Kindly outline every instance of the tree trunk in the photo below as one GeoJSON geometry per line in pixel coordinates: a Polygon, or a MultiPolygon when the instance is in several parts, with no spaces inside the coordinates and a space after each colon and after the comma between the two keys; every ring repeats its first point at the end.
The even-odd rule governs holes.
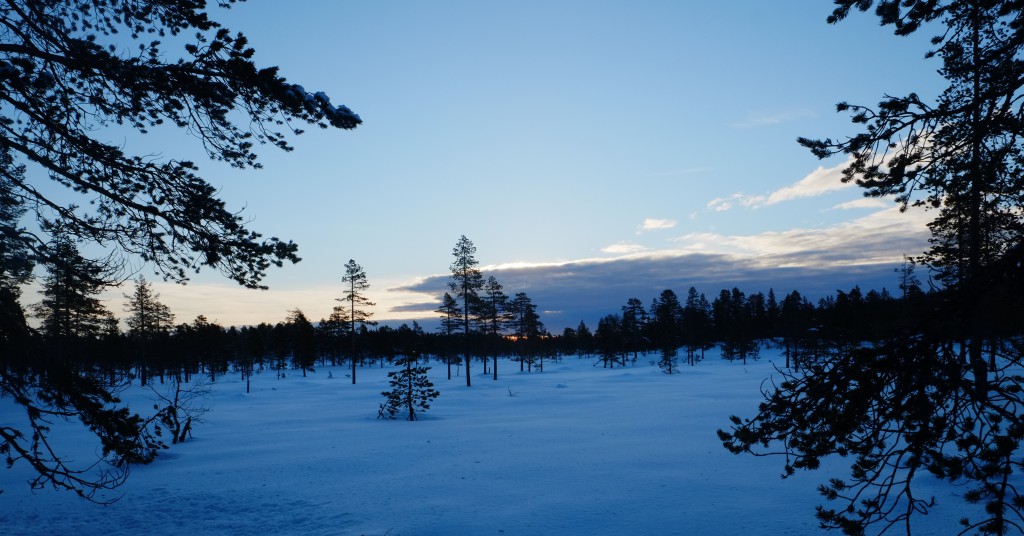
{"type": "Polygon", "coordinates": [[[407,385],[407,402],[409,413],[409,421],[415,421],[414,403],[413,378],[411,371],[412,358],[407,356],[406,361],[407,385]]]}

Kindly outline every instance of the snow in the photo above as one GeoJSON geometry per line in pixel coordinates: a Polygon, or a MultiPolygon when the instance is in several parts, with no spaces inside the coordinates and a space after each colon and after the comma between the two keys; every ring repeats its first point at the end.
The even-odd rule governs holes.
{"type": "MultiPolygon", "coordinates": [[[[387,535],[686,534],[797,535],[819,533],[813,507],[824,502],[814,489],[831,476],[846,476],[846,460],[828,460],[822,469],[781,479],[782,457],[734,456],[721,447],[715,431],[728,425],[728,415],[750,416],[755,412],[763,381],[774,373],[771,358],[743,365],[726,362],[709,352],[707,360],[668,376],[642,356],[634,366],[606,370],[591,358],[546,362],[544,372],[520,373],[516,362],[501,361],[499,381],[492,381],[475,362],[473,386],[467,389],[463,376],[447,380],[445,366],[433,364],[432,379],[442,394],[419,422],[376,420],[389,367],[360,369],[358,385],[352,385],[344,367],[322,367],[305,379],[295,370],[279,381],[272,372],[254,377],[251,395],[236,374],[218,378],[204,404],[210,409],[188,442],[168,449],[151,465],[134,467],[118,501],[106,507],[88,503],[66,492],[28,490],[26,463],[0,472],[0,524],[7,535],[64,534],[86,535],[191,534],[387,535]]],[[[941,506],[914,528],[924,534],[950,533],[967,508],[954,493],[963,491],[935,482],[920,494],[938,493],[941,506]]],[[[0,400],[0,412],[12,411],[10,400],[0,400]]]]}

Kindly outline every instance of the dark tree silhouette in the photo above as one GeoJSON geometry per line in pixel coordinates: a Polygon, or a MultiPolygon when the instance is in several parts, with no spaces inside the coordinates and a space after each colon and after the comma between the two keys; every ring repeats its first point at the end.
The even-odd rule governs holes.
{"type": "Polygon", "coordinates": [[[450,266],[451,276],[449,287],[455,298],[462,300],[461,319],[463,324],[464,346],[464,359],[466,370],[466,380],[467,386],[471,386],[470,363],[471,359],[470,346],[471,320],[477,316],[479,293],[484,284],[482,273],[477,267],[478,263],[475,257],[476,248],[469,239],[462,235],[453,249],[454,260],[450,266]]]}
{"type": "Polygon", "coordinates": [[[625,340],[622,329],[622,319],[620,315],[616,314],[608,314],[599,319],[594,337],[596,341],[602,364],[604,368],[614,368],[617,361],[624,351],[623,345],[625,340]]]}
{"type": "Polygon", "coordinates": [[[287,320],[287,327],[290,334],[290,345],[292,352],[292,360],[295,367],[302,370],[303,377],[307,376],[307,371],[313,367],[316,356],[315,352],[314,329],[312,324],[301,310],[297,308],[290,311],[287,320]]]}
{"type": "Polygon", "coordinates": [[[104,306],[97,296],[109,285],[111,266],[82,257],[77,246],[69,237],[62,235],[47,247],[46,274],[43,278],[41,292],[43,300],[32,306],[33,315],[41,320],[43,331],[56,346],[55,350],[60,354],[74,350],[75,339],[92,339],[98,337],[114,317],[104,306]]]}
{"type": "MultiPolygon", "coordinates": [[[[462,316],[462,312],[455,299],[447,291],[442,298],[442,303],[436,311],[442,315],[441,320],[441,324],[438,329],[445,337],[446,342],[450,340],[453,334],[460,326],[462,316]]],[[[444,359],[447,365],[448,380],[451,380],[451,370],[452,360],[448,352],[448,346],[444,346],[444,359]]]]}
{"type": "Polygon", "coordinates": [[[28,354],[29,331],[20,302],[22,288],[31,278],[34,264],[27,234],[18,224],[26,209],[14,192],[13,183],[24,180],[24,166],[15,166],[8,149],[0,143],[0,344],[5,350],[0,357],[0,374],[13,363],[24,361],[28,354]]]}
{"type": "Polygon", "coordinates": [[[874,6],[878,18],[904,36],[937,25],[928,57],[940,58],[947,87],[931,104],[916,94],[885,98],[877,108],[840,103],[838,111],[849,111],[864,131],[846,140],[799,140],[820,157],[846,153],[853,160],[844,170],[844,181],[854,181],[872,196],[895,196],[904,209],[917,205],[935,210],[930,248],[920,260],[945,287],[928,308],[920,308],[901,332],[873,347],[854,347],[821,356],[800,373],[787,373],[752,420],[734,418],[731,432],[719,432],[727,447],[735,452],[771,450],[777,444],[788,457],[786,471],[818,468],[820,458],[836,453],[855,457],[849,480],[834,479],[820,489],[827,499],[839,502],[838,508],[819,508],[821,525],[857,535],[874,525],[883,531],[898,524],[910,531],[912,516],[927,512],[936,502],[915,492],[916,479],[923,473],[965,485],[963,496],[968,502],[985,504],[975,518],[963,518],[961,531],[994,534],[1024,530],[1024,497],[1015,483],[1022,466],[1019,450],[1024,434],[1024,400],[1019,372],[1024,351],[1019,341],[1024,287],[1021,283],[1024,182],[1021,134],[1024,130],[1022,55],[1024,51],[1024,5],[1016,1],[938,0],[927,2],[839,0],[829,22],[839,22],[855,9],[864,11],[874,6]]]}
{"type": "Polygon", "coordinates": [[[649,316],[643,305],[642,301],[637,298],[630,298],[625,305],[622,306],[622,333],[626,350],[633,352],[633,361],[635,362],[638,357],[638,353],[646,348],[645,339],[645,332],[647,331],[650,320],[649,316]]]}
{"type": "MultiPolygon", "coordinates": [[[[4,211],[24,209],[41,223],[39,228],[60,233],[74,243],[93,243],[123,258],[136,257],[150,263],[165,277],[180,282],[202,267],[214,268],[245,287],[259,288],[267,268],[298,260],[295,243],[265,237],[247,228],[245,218],[216,197],[216,188],[205,181],[192,161],[125,153],[119,133],[112,142],[102,139],[114,127],[142,133],[169,124],[195,136],[211,158],[239,168],[259,168],[255,146],[266,143],[290,151],[287,133],[304,124],[351,129],[361,122],[347,107],[331,104],[327,95],[285,81],[276,67],[258,68],[245,37],[220,26],[206,14],[206,3],[175,0],[113,1],[69,0],[59,1],[11,0],[0,10],[0,117],[0,195],[4,211]],[[169,35],[184,46],[176,54],[161,43],[169,35]]],[[[103,459],[117,466],[123,461],[151,459],[137,453],[142,429],[124,407],[106,407],[116,402],[104,386],[74,374],[61,363],[35,363],[21,370],[3,369],[0,393],[10,395],[32,415],[80,416],[103,444],[103,459]]],[[[98,473],[93,480],[67,467],[58,455],[40,453],[37,435],[3,424],[0,450],[30,464],[41,476],[37,483],[71,489],[86,497],[120,482],[125,473],[98,473]]],[[[4,283],[22,277],[24,260],[49,260],[55,247],[51,236],[30,233],[6,219],[0,222],[4,283]]],[[[17,292],[0,291],[5,339],[19,329],[17,292]]],[[[43,425],[33,418],[28,426],[43,425]]]]}
{"type": "MultiPolygon", "coordinates": [[[[534,355],[534,347],[537,340],[545,333],[544,326],[536,310],[537,306],[533,303],[531,298],[524,292],[517,292],[510,303],[510,315],[509,324],[515,337],[520,341],[520,345],[525,353],[525,359],[528,365],[528,369],[532,371],[532,366],[534,355]]],[[[543,360],[541,360],[539,369],[543,370],[543,360]]]]}
{"type": "MultiPolygon", "coordinates": [[[[478,301],[478,314],[477,321],[481,332],[486,336],[489,346],[494,347],[503,329],[510,321],[512,317],[508,296],[503,292],[503,287],[494,276],[489,276],[482,288],[482,293],[478,301]]],[[[498,358],[494,351],[493,381],[498,379],[498,358]]],[[[486,374],[486,360],[484,373],[486,374]]]]}
{"type": "Polygon", "coordinates": [[[688,363],[692,366],[697,360],[696,352],[700,350],[703,359],[703,352],[710,340],[711,316],[711,307],[704,295],[698,293],[696,287],[689,287],[686,300],[683,310],[683,319],[682,338],[686,347],[688,363]]]}
{"type": "Polygon", "coordinates": [[[335,300],[344,303],[348,306],[336,306],[331,317],[344,324],[348,324],[348,334],[351,339],[351,375],[352,383],[356,384],[356,365],[357,359],[356,332],[356,325],[377,325],[369,319],[373,314],[364,308],[376,305],[363,294],[370,288],[364,269],[351,258],[345,266],[346,272],[341,281],[348,284],[348,288],[344,293],[342,298],[335,300]]]}
{"type": "Polygon", "coordinates": [[[140,377],[142,385],[147,385],[147,358],[155,343],[167,335],[173,326],[174,317],[169,308],[158,300],[159,295],[152,290],[152,286],[140,275],[135,281],[134,293],[124,295],[125,300],[124,309],[128,314],[125,322],[129,329],[128,336],[133,340],[133,347],[138,354],[137,358],[140,377]]]}
{"type": "Polygon", "coordinates": [[[683,323],[683,314],[684,310],[674,291],[666,288],[652,304],[650,315],[651,319],[650,328],[652,339],[661,353],[659,367],[668,374],[673,374],[677,368],[678,349],[682,343],[683,323]]]}
{"type": "Polygon", "coordinates": [[[401,357],[396,363],[400,369],[388,372],[389,382],[392,389],[381,393],[387,399],[382,403],[377,418],[384,418],[395,419],[400,412],[407,412],[407,420],[412,421],[416,420],[417,413],[422,413],[430,408],[430,403],[440,394],[433,386],[427,375],[430,367],[422,366],[417,364],[417,353],[401,357]]]}

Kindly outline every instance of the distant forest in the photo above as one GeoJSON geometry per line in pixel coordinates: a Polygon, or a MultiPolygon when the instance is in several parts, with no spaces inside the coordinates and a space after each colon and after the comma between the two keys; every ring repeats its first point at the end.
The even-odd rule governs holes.
{"type": "MultiPolygon", "coordinates": [[[[355,282],[330,317],[315,322],[296,308],[280,323],[223,327],[201,315],[190,322],[174,323],[174,316],[143,278],[136,279],[133,293],[124,295],[126,331],[95,296],[102,288],[53,268],[44,280],[43,300],[29,307],[29,313],[39,318],[42,326],[21,342],[27,351],[2,355],[4,369],[29,369],[41,360],[61,362],[64,366],[114,385],[127,381],[163,382],[169,376],[186,383],[194,376],[205,376],[210,382],[225,374],[305,375],[319,366],[381,367],[405,356],[437,361],[448,367],[449,375],[462,375],[463,358],[467,353],[490,374],[494,358],[509,358],[519,363],[520,370],[542,369],[544,360],[567,356],[594,357],[606,368],[635,363],[641,354],[658,353],[658,364],[667,374],[677,372],[680,363],[692,365],[703,358],[705,350],[718,345],[725,360],[757,359],[761,348],[774,346],[785,351],[786,367],[797,367],[824,354],[867,342],[880,342],[899,335],[944,298],[941,291],[923,291],[910,263],[899,269],[898,294],[855,287],[812,302],[795,289],[779,299],[773,290],[748,294],[738,288],[724,289],[710,299],[691,286],[683,298],[667,288],[647,304],[639,298],[629,298],[620,310],[602,316],[595,327],[582,322],[559,333],[548,333],[524,292],[509,300],[492,276],[469,301],[469,334],[460,330],[466,317],[447,293],[438,310],[443,319],[437,331],[425,332],[417,323],[375,327],[368,313],[351,302],[368,305],[360,291],[368,287],[362,268],[350,260],[345,281],[355,282]]],[[[73,245],[65,244],[68,265],[75,265],[76,274],[84,269],[73,245]]],[[[1005,328],[1008,335],[1021,320],[1007,318],[1005,328]]]]}

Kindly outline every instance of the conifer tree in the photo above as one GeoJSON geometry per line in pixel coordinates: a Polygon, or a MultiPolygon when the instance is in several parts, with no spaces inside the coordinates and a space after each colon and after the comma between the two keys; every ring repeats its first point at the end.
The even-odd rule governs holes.
{"type": "Polygon", "coordinates": [[[477,267],[479,263],[475,257],[477,247],[463,234],[453,249],[454,260],[450,266],[451,276],[449,287],[455,298],[461,300],[461,318],[463,326],[464,343],[464,359],[466,370],[466,379],[467,387],[471,386],[470,359],[471,361],[470,347],[471,319],[477,317],[479,297],[479,293],[484,284],[482,273],[477,267]]]}
{"type": "Polygon", "coordinates": [[[24,166],[15,165],[8,149],[0,143],[0,344],[5,350],[0,357],[0,373],[16,362],[23,364],[27,360],[29,352],[29,330],[20,300],[23,285],[31,280],[34,263],[34,256],[30,248],[30,239],[20,222],[27,209],[14,194],[14,184],[24,180],[24,166]]]}
{"type": "Polygon", "coordinates": [[[638,353],[643,347],[644,334],[647,330],[650,319],[648,314],[639,298],[630,298],[622,308],[622,330],[626,349],[633,351],[633,361],[635,362],[638,357],[638,353]]]}
{"type": "Polygon", "coordinates": [[[575,332],[578,343],[578,349],[580,357],[582,357],[590,354],[593,349],[594,343],[594,336],[590,329],[582,319],[576,328],[575,332]]]}
{"type": "Polygon", "coordinates": [[[452,361],[447,351],[449,343],[453,334],[461,325],[462,312],[457,303],[450,293],[445,292],[440,307],[435,311],[442,315],[441,320],[441,324],[438,329],[445,335],[445,354],[444,359],[447,365],[448,380],[451,380],[451,369],[452,361]]]}
{"type": "Polygon", "coordinates": [[[369,320],[373,313],[365,309],[376,305],[366,297],[365,293],[370,287],[364,269],[351,258],[345,266],[345,274],[342,279],[342,283],[347,283],[348,287],[341,298],[335,300],[348,305],[335,307],[331,318],[348,325],[348,334],[351,339],[351,375],[352,383],[356,384],[356,372],[357,350],[356,342],[357,332],[356,325],[376,325],[375,321],[369,320]]]}
{"type": "Polygon", "coordinates": [[[670,289],[665,289],[653,303],[651,309],[651,328],[652,338],[662,354],[658,366],[669,375],[675,373],[679,346],[681,345],[682,333],[683,309],[676,294],[670,289]]]}
{"type": "Polygon", "coordinates": [[[428,410],[432,401],[440,395],[429,379],[428,374],[430,367],[418,365],[418,352],[411,352],[395,362],[401,368],[388,373],[391,390],[380,393],[385,397],[385,402],[381,406],[377,418],[395,419],[400,414],[407,415],[407,420],[412,421],[416,420],[417,413],[422,413],[428,410]]]}
{"type": "MultiPolygon", "coordinates": [[[[537,340],[544,334],[544,326],[536,310],[537,306],[533,303],[531,298],[524,292],[517,292],[511,302],[510,309],[510,325],[514,335],[520,343],[521,347],[525,348],[528,370],[532,370],[533,356],[533,350],[537,340]]],[[[543,370],[543,359],[539,367],[543,370]]]]}
{"type": "Polygon", "coordinates": [[[695,287],[690,287],[688,291],[682,314],[682,339],[686,347],[688,363],[692,366],[697,359],[696,354],[697,350],[701,350],[701,359],[703,356],[703,350],[709,339],[709,331],[711,327],[711,322],[709,306],[706,298],[703,294],[699,294],[695,287]]]}
{"type": "Polygon", "coordinates": [[[155,335],[168,332],[173,325],[174,315],[167,306],[159,301],[159,294],[153,291],[152,284],[146,281],[144,277],[140,276],[134,280],[135,285],[133,293],[123,295],[126,300],[124,311],[129,314],[124,320],[129,329],[127,334],[141,338],[151,338],[155,335]]]}
{"type": "MultiPolygon", "coordinates": [[[[483,286],[478,301],[478,312],[476,320],[481,332],[489,338],[489,342],[493,343],[500,335],[502,330],[511,319],[509,299],[503,291],[503,287],[494,276],[489,276],[483,286]]],[[[496,354],[494,357],[493,376],[494,381],[498,379],[498,359],[496,354]]],[[[486,374],[486,365],[484,373],[486,374]]]]}
{"type": "Polygon", "coordinates": [[[622,319],[620,315],[616,314],[608,314],[599,319],[594,337],[597,341],[603,367],[605,368],[614,367],[619,357],[623,352],[623,344],[625,340],[622,330],[622,319]]]}
{"type": "Polygon", "coordinates": [[[111,284],[111,267],[81,257],[76,244],[67,236],[58,236],[54,243],[47,246],[45,265],[47,272],[43,278],[42,301],[33,306],[34,315],[41,320],[43,332],[63,350],[71,350],[69,344],[76,338],[96,338],[102,333],[112,315],[97,297],[106,288],[111,284]]]}
{"type": "Polygon", "coordinates": [[[174,316],[168,307],[159,301],[159,295],[152,290],[152,286],[140,275],[135,281],[135,286],[132,294],[124,294],[125,299],[124,310],[128,315],[125,322],[129,329],[127,334],[132,340],[138,352],[140,379],[142,385],[146,385],[148,380],[147,367],[146,361],[156,342],[169,332],[173,326],[174,316]]]}
{"type": "Polygon", "coordinates": [[[300,309],[296,308],[288,312],[287,325],[289,330],[293,364],[302,370],[303,377],[306,377],[307,370],[313,367],[316,358],[314,332],[312,324],[300,309]]]}

